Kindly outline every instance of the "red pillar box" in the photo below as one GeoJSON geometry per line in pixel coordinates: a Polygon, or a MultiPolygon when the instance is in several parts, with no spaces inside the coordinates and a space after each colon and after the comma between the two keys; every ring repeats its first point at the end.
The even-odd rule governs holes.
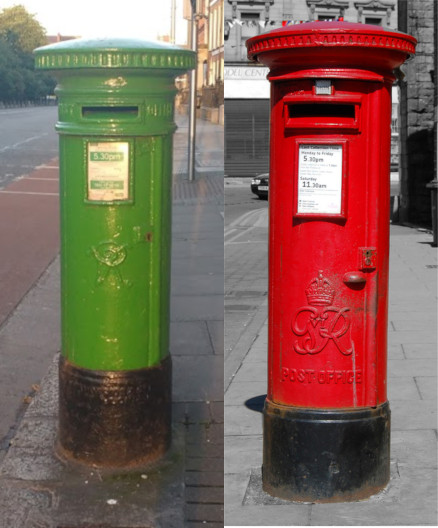
{"type": "Polygon", "coordinates": [[[416,41],[413,37],[377,26],[342,22],[321,22],[288,26],[248,39],[247,44],[249,58],[269,66],[271,86],[270,240],[269,249],[269,380],[264,412],[263,487],[271,495],[292,500],[319,502],[356,500],[366,498],[384,488],[389,480],[390,413],[386,390],[388,260],[389,244],[391,87],[395,78],[394,70],[415,52],[416,41]]]}

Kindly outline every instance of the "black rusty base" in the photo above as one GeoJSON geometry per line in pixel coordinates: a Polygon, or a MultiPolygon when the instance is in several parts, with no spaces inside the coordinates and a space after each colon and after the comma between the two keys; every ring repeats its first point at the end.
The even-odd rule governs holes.
{"type": "Polygon", "coordinates": [[[56,451],[61,458],[91,466],[110,468],[128,468],[145,465],[160,458],[170,448],[171,434],[171,360],[169,356],[156,366],[132,371],[101,371],[84,369],[73,365],[61,356],[59,371],[60,386],[59,391],[59,426],[56,451]]]}
{"type": "Polygon", "coordinates": [[[365,499],[382,490],[389,483],[390,473],[390,412],[388,402],[375,408],[328,410],[297,408],[275,404],[266,399],[264,410],[264,447],[262,472],[264,491],[276,497],[288,500],[304,502],[339,502],[365,499]]]}

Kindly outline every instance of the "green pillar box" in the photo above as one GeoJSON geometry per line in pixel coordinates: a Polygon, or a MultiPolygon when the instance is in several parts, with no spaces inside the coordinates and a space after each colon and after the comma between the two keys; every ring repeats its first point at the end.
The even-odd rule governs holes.
{"type": "Polygon", "coordinates": [[[171,360],[169,354],[169,310],[170,276],[172,141],[175,125],[173,119],[176,76],[196,66],[193,52],[164,44],[128,39],[83,40],[79,39],[35,49],[37,68],[53,72],[58,82],[59,120],[55,126],[60,136],[61,266],[62,350],[60,365],[60,406],[57,451],[64,458],[101,467],[125,467],[145,464],[161,457],[170,445],[171,415],[171,360]]]}

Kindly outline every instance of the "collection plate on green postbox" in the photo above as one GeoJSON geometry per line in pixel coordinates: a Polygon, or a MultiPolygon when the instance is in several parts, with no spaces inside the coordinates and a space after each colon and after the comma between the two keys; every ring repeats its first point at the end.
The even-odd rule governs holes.
{"type": "Polygon", "coordinates": [[[130,199],[130,147],[129,142],[124,141],[118,142],[98,141],[98,142],[87,142],[87,201],[107,202],[126,201],[130,199]]]}

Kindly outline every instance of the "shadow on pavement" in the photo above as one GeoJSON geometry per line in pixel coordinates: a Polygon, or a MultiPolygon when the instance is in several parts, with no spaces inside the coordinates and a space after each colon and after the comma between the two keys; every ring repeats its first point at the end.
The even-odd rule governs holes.
{"type": "Polygon", "coordinates": [[[253,411],[259,412],[263,412],[264,403],[267,395],[263,393],[263,395],[256,396],[245,401],[245,406],[249,409],[253,411]]]}

